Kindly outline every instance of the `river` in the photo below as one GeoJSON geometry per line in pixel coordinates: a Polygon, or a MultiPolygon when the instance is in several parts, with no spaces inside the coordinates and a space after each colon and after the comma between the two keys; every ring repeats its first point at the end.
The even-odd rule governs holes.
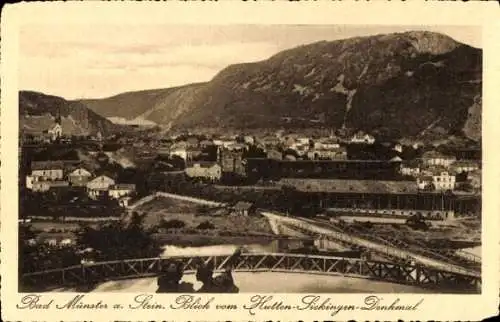
{"type": "MultiPolygon", "coordinates": [[[[200,256],[223,255],[231,255],[242,246],[238,245],[227,244],[225,245],[215,245],[195,247],[185,247],[170,245],[164,245],[162,256],[166,257],[173,256],[200,256]]],[[[274,240],[266,244],[252,244],[244,245],[244,253],[277,253],[285,251],[286,244],[290,245],[292,242],[283,241],[278,239],[279,240],[274,240]]],[[[295,243],[299,243],[297,240],[295,243]]]]}

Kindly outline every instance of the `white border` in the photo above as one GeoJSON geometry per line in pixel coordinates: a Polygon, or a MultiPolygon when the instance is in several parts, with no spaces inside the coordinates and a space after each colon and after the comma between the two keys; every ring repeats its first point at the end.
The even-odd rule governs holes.
{"type": "MultiPolygon", "coordinates": [[[[263,2],[253,3],[219,1],[218,3],[202,2],[172,2],[162,3],[124,2],[23,3],[5,6],[2,14],[1,43],[2,47],[1,66],[1,144],[2,154],[1,181],[1,265],[2,281],[1,293],[3,320],[10,320],[156,320],[298,320],[345,320],[349,319],[370,320],[477,320],[497,314],[499,287],[499,245],[498,234],[499,222],[499,156],[496,152],[498,148],[499,95],[498,82],[500,47],[498,15],[498,3],[493,3],[391,2],[263,2]],[[27,23],[55,23],[63,25],[70,23],[99,24],[157,24],[310,24],[381,25],[395,24],[404,25],[483,25],[484,74],[483,93],[483,148],[484,158],[483,187],[483,293],[479,295],[438,295],[388,294],[383,296],[409,301],[422,297],[426,298],[418,312],[357,312],[355,316],[341,313],[332,318],[327,312],[283,311],[268,311],[252,316],[246,311],[231,312],[217,311],[189,311],[89,310],[85,311],[71,310],[16,310],[20,297],[17,293],[17,247],[16,243],[17,211],[17,143],[18,132],[17,57],[17,34],[20,24],[27,23]]],[[[87,294],[88,299],[97,298],[114,303],[130,303],[134,294],[97,294],[87,294]]],[[[248,303],[251,294],[224,295],[216,295],[218,303],[248,303]]],[[[360,303],[365,296],[358,294],[340,294],[331,296],[334,302],[349,303],[360,303]]],[[[303,295],[283,294],[272,294],[287,301],[296,302],[303,295]]],[[[177,295],[159,295],[163,303],[171,303],[177,295]]],[[[74,295],[52,293],[46,296],[60,300],[74,295]]]]}

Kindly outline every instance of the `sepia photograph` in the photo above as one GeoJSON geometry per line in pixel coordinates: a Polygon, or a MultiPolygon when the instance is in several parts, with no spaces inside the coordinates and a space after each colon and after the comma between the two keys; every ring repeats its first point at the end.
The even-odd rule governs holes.
{"type": "Polygon", "coordinates": [[[335,25],[272,24],[246,25],[85,25],[24,24],[18,33],[19,143],[18,292],[237,293],[377,293],[481,294],[482,220],[482,93],[483,75],[482,30],[479,26],[335,25]]]}

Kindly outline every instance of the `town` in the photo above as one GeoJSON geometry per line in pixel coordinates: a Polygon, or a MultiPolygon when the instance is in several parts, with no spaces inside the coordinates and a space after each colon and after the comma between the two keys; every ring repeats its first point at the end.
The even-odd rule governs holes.
{"type": "Polygon", "coordinates": [[[164,245],[193,246],[266,243],[279,239],[278,251],[318,254],[344,254],[368,250],[350,247],[339,248],[318,240],[307,242],[307,234],[291,233],[295,238],[284,243],[261,214],[265,211],[311,220],[320,225],[341,227],[342,231],[378,242],[408,248],[466,268],[480,267],[479,256],[462,250],[480,247],[481,205],[481,151],[478,145],[455,147],[444,144],[437,146],[391,141],[380,141],[369,133],[326,130],[307,135],[284,130],[263,135],[254,134],[214,135],[186,133],[166,134],[155,128],[130,127],[123,131],[105,136],[99,132],[83,137],[65,135],[61,124],[56,123],[43,133],[23,133],[20,139],[21,158],[20,165],[20,240],[24,251],[22,268],[24,272],[37,271],[93,261],[156,256],[164,245]],[[136,238],[131,242],[119,236],[115,245],[107,239],[130,228],[133,222],[140,222],[143,244],[136,238]],[[116,252],[118,242],[123,253],[116,252]]]}

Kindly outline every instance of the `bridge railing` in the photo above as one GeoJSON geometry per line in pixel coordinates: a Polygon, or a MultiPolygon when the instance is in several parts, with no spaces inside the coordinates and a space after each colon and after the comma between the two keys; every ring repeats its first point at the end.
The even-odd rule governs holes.
{"type": "MultiPolygon", "coordinates": [[[[337,257],[310,255],[273,253],[268,254],[243,254],[237,257],[233,267],[235,271],[301,272],[360,277],[403,284],[415,285],[424,288],[429,288],[452,291],[458,293],[480,293],[481,279],[477,277],[437,270],[424,266],[337,257]]],[[[177,256],[165,258],[150,258],[113,261],[74,266],[26,274],[22,275],[21,287],[26,291],[41,291],[56,287],[68,287],[82,285],[90,285],[110,280],[155,276],[159,274],[166,263],[175,260],[183,263],[185,272],[194,272],[200,260],[206,263],[212,262],[216,271],[222,270],[233,256],[225,255],[223,256],[212,256],[190,257],[177,256]]]]}

